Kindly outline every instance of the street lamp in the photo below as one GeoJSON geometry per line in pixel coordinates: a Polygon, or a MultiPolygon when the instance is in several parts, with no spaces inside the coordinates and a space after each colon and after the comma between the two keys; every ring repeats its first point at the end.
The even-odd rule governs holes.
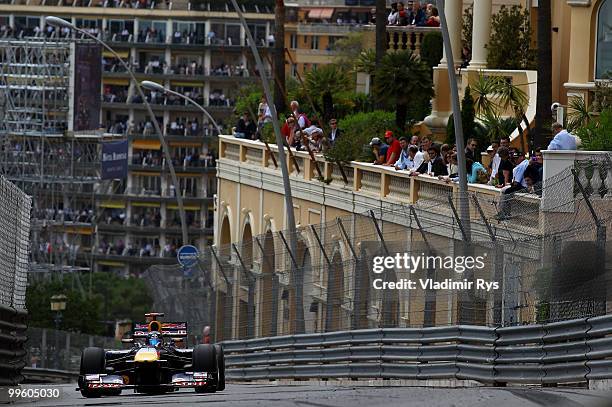
{"type": "Polygon", "coordinates": [[[62,318],[62,311],[66,310],[67,297],[62,294],[58,294],[51,297],[50,307],[51,311],[55,312],[54,320],[55,326],[55,341],[54,364],[54,368],[59,370],[59,351],[60,347],[59,340],[59,331],[61,326],[62,318]]]}
{"type": "Polygon", "coordinates": [[[170,173],[173,185],[174,185],[181,223],[183,245],[188,244],[188,237],[185,211],[182,197],[180,192],[180,188],[173,164],[169,149],[159,125],[150,105],[147,101],[144,93],[140,85],[133,72],[126,63],[108,44],[86,31],[78,28],[71,23],[63,19],[53,16],[47,16],[44,21],[49,25],[61,28],[68,28],[82,34],[87,37],[92,39],[101,45],[115,57],[130,76],[135,85],[137,92],[145,105],[148,113],[152,121],[159,138],[162,148],[170,173]]]}
{"type": "Polygon", "coordinates": [[[139,84],[146,89],[176,96],[181,98],[187,101],[196,107],[203,112],[215,127],[217,130],[218,134],[222,134],[221,128],[207,110],[201,105],[196,102],[191,98],[185,95],[165,87],[158,83],[150,81],[143,81],[139,84]]]}

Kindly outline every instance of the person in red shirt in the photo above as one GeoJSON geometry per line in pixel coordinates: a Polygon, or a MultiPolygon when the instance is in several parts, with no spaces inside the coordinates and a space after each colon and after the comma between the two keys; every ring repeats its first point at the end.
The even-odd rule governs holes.
{"type": "Polygon", "coordinates": [[[396,138],[393,133],[393,132],[389,130],[385,132],[385,138],[386,142],[389,147],[387,151],[385,166],[393,166],[400,156],[402,148],[400,142],[396,138]]]}
{"type": "Polygon", "coordinates": [[[295,132],[296,128],[295,124],[295,120],[293,117],[289,117],[286,121],[281,129],[281,133],[285,138],[286,139],[289,146],[295,146],[296,142],[295,137],[295,132]]]}

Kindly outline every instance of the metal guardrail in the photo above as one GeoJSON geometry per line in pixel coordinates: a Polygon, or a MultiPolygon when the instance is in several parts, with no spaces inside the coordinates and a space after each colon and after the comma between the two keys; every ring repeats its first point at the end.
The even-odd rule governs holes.
{"type": "Polygon", "coordinates": [[[25,367],[22,371],[25,383],[63,383],[76,381],[78,377],[78,372],[68,371],[62,370],[48,369],[25,367]]]}
{"type": "Polygon", "coordinates": [[[223,342],[228,379],[234,380],[334,378],[403,379],[460,379],[499,384],[512,383],[537,384],[573,383],[612,378],[612,359],[606,359],[612,355],[612,325],[612,315],[578,319],[546,324],[494,328],[464,325],[424,328],[387,328],[285,336],[223,342]]]}
{"type": "Polygon", "coordinates": [[[25,362],[26,351],[24,346],[27,339],[25,334],[26,330],[26,322],[27,312],[0,304],[0,385],[15,385],[23,381],[22,370],[26,363],[25,362]]]}

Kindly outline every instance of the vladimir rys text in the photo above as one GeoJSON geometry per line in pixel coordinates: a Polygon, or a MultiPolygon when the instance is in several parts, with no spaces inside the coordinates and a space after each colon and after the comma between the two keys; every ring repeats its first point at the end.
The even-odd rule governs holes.
{"type": "MultiPolygon", "coordinates": [[[[374,256],[371,270],[376,274],[382,274],[388,270],[403,271],[413,274],[420,270],[425,272],[430,271],[453,271],[460,275],[467,271],[482,271],[486,266],[487,253],[477,256],[435,256],[422,254],[416,256],[405,253],[398,253],[393,256],[374,256]]],[[[499,289],[499,283],[495,281],[488,281],[479,277],[473,281],[466,278],[460,278],[456,280],[448,278],[439,281],[434,278],[418,278],[412,279],[402,278],[396,281],[386,281],[382,278],[377,278],[372,281],[373,289],[382,290],[412,290],[416,289],[445,290],[472,290],[472,289],[489,291],[499,289]]]]}

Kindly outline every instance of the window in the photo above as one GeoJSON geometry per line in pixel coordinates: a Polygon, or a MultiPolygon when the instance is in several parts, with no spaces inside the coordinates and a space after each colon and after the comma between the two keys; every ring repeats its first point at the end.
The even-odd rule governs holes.
{"type": "Polygon", "coordinates": [[[596,59],[596,66],[595,79],[603,78],[606,73],[612,74],[612,24],[610,23],[612,20],[612,1],[608,0],[604,0],[601,5],[598,13],[598,17],[596,59]]]}
{"type": "Polygon", "coordinates": [[[155,21],[141,20],[140,22],[138,36],[137,38],[138,42],[157,43],[162,43],[166,42],[166,26],[167,26],[166,22],[160,21],[155,21]]]}
{"type": "Polygon", "coordinates": [[[317,36],[313,36],[312,39],[311,45],[311,49],[315,50],[319,49],[319,37],[317,36]]]}
{"type": "Polygon", "coordinates": [[[295,49],[297,48],[297,35],[295,34],[291,34],[290,39],[290,48],[295,49]]]}

